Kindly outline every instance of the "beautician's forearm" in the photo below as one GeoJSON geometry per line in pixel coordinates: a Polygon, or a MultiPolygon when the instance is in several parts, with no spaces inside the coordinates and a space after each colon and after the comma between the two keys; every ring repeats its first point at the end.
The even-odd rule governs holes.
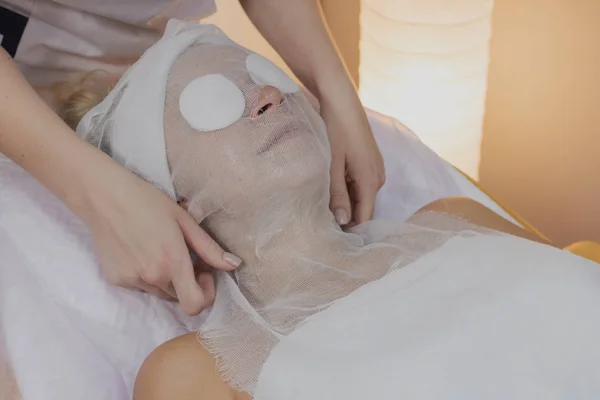
{"type": "Polygon", "coordinates": [[[334,44],[324,21],[320,4],[317,0],[239,0],[246,12],[256,27],[282,57],[294,73],[308,89],[322,101],[328,98],[338,98],[347,94],[354,95],[355,88],[334,44]]]}
{"type": "Polygon", "coordinates": [[[0,151],[25,169],[50,190],[75,212],[81,216],[91,189],[88,185],[101,184],[96,177],[98,168],[115,168],[111,160],[76,136],[68,126],[52,111],[27,82],[7,53],[0,46],[0,151]]]}

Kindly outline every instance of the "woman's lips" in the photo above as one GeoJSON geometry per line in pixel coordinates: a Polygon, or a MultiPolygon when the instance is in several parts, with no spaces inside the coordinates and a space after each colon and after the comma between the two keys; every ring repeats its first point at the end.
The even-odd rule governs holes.
{"type": "Polygon", "coordinates": [[[272,131],[267,139],[261,147],[258,152],[259,155],[264,153],[270,150],[275,146],[292,138],[300,136],[303,132],[302,127],[295,124],[287,124],[279,128],[272,131]]]}

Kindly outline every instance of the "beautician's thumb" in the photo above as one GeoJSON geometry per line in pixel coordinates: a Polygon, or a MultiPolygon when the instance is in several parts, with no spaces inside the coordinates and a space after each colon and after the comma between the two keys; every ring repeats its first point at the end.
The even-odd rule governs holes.
{"type": "Polygon", "coordinates": [[[351,213],[351,206],[346,179],[344,161],[340,163],[332,163],[331,172],[330,201],[330,207],[335,217],[337,223],[341,226],[347,225],[350,221],[352,216],[351,213]]]}
{"type": "Polygon", "coordinates": [[[178,218],[178,221],[187,244],[206,264],[217,269],[229,271],[233,270],[240,266],[242,262],[240,258],[233,254],[224,251],[212,237],[209,236],[187,212],[182,211],[183,215],[178,218]]]}

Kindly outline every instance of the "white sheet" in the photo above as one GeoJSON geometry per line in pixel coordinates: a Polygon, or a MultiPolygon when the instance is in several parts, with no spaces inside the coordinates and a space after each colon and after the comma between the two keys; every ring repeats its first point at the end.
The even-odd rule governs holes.
{"type": "MultiPolygon", "coordinates": [[[[8,354],[24,398],[28,400],[80,400],[120,400],[130,397],[136,372],[147,355],[162,342],[197,327],[203,317],[187,318],[172,304],[141,294],[112,287],[104,281],[92,254],[88,230],[56,199],[32,178],[12,163],[0,159],[0,326],[8,346],[8,354]]],[[[406,128],[389,118],[370,112],[369,117],[383,153],[388,174],[388,179],[377,200],[376,217],[403,221],[422,206],[442,197],[461,195],[472,197],[502,213],[499,207],[418,141],[406,128]]]]}
{"type": "Polygon", "coordinates": [[[88,231],[66,208],[19,170],[2,166],[0,177],[4,190],[0,198],[0,321],[8,347],[7,353],[25,399],[125,399],[132,390],[134,377],[141,363],[154,348],[164,341],[198,327],[194,322],[200,320],[184,316],[176,305],[145,295],[110,286],[102,278],[91,249],[88,231]]]}
{"type": "Polygon", "coordinates": [[[397,120],[372,111],[368,111],[369,120],[384,160],[387,177],[386,183],[379,193],[377,199],[374,219],[391,219],[403,222],[423,206],[441,198],[453,196],[464,196],[474,199],[515,224],[517,222],[495,202],[472,183],[450,164],[442,160],[431,150],[422,143],[415,134],[397,120]]]}
{"type": "Polygon", "coordinates": [[[434,252],[378,281],[368,284],[308,321],[278,344],[264,366],[255,395],[255,400],[277,400],[450,399],[524,399],[598,399],[600,395],[600,347],[597,343],[600,331],[600,269],[597,264],[563,251],[513,237],[480,236],[471,238],[455,238],[434,252]]]}

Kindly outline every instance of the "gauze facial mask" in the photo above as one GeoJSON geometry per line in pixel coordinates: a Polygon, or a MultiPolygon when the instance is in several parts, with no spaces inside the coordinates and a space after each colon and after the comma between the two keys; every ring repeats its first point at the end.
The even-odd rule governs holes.
{"type": "Polygon", "coordinates": [[[293,93],[299,91],[299,88],[294,81],[277,66],[267,59],[257,54],[250,54],[246,60],[246,67],[254,82],[260,85],[269,85],[274,87],[285,93],[293,93]]]}

